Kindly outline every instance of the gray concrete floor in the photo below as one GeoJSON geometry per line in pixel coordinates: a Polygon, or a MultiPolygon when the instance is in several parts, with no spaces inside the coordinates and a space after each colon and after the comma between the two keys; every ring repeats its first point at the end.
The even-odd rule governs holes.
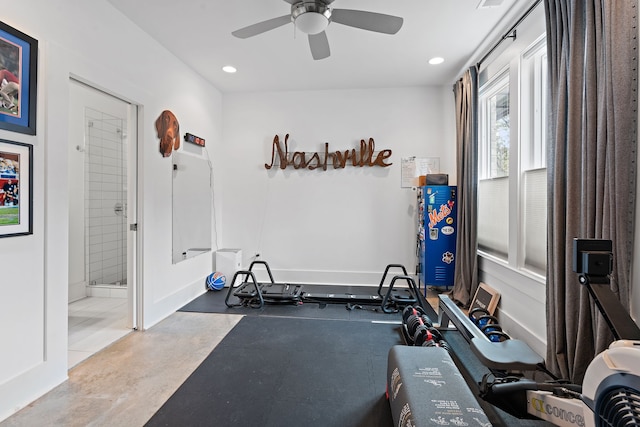
{"type": "Polygon", "coordinates": [[[242,317],[238,315],[176,312],[145,332],[132,332],[93,356],[80,363],[70,370],[68,380],[22,410],[0,423],[1,427],[18,426],[30,427],[37,426],[143,426],[195,369],[242,317]]]}

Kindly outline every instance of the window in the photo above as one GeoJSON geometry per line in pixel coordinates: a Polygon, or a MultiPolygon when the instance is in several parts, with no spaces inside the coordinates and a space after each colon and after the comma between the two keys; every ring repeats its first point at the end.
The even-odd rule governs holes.
{"type": "Polygon", "coordinates": [[[546,238],[547,208],[546,149],[547,74],[547,55],[545,39],[541,39],[522,55],[521,90],[521,154],[522,186],[520,192],[522,196],[522,225],[519,231],[519,241],[521,245],[519,265],[528,270],[544,275],[546,270],[546,238]]]}
{"type": "Polygon", "coordinates": [[[480,249],[506,259],[508,252],[509,211],[505,208],[509,202],[509,161],[511,132],[510,131],[510,115],[509,74],[507,69],[484,85],[479,94],[479,120],[480,124],[479,141],[479,176],[480,180],[478,190],[478,242],[480,249]]]}
{"type": "MultiPolygon", "coordinates": [[[[547,68],[546,43],[543,36],[512,57],[501,62],[508,65],[497,72],[491,66],[481,72],[479,99],[479,132],[478,239],[479,251],[502,260],[515,269],[544,276],[546,269],[546,104],[547,68]]],[[[513,49],[508,52],[513,56],[513,49]]]]}
{"type": "Polygon", "coordinates": [[[485,131],[480,145],[483,159],[479,172],[481,179],[485,179],[508,176],[509,172],[509,143],[510,139],[509,110],[509,73],[505,72],[488,84],[489,87],[480,93],[480,115],[485,131]]]}

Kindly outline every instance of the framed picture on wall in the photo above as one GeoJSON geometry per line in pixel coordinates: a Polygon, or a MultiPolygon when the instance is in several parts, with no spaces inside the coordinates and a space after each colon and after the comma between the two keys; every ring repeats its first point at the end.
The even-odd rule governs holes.
{"type": "Polygon", "coordinates": [[[36,135],[37,75],[37,61],[38,41],[0,21],[0,129],[4,129],[25,134],[36,135]]]}
{"type": "Polygon", "coordinates": [[[32,234],[33,230],[32,226],[33,212],[32,200],[33,178],[33,162],[32,153],[33,149],[31,145],[22,143],[9,141],[0,139],[0,238],[32,234]]]}

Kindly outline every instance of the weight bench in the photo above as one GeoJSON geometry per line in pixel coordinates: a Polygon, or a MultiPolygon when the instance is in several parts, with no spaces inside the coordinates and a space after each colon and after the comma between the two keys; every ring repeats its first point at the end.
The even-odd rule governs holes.
{"type": "Polygon", "coordinates": [[[421,347],[396,345],[389,350],[387,373],[387,394],[392,414],[394,426],[424,426],[445,425],[487,426],[492,425],[445,348],[435,347],[421,347]]]}

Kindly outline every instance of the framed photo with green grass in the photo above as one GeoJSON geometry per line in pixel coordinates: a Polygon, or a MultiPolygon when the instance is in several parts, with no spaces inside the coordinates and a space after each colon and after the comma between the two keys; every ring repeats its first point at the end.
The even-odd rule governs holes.
{"type": "Polygon", "coordinates": [[[32,155],[33,149],[32,145],[0,139],[0,238],[33,234],[33,217],[32,194],[33,184],[33,160],[32,155]]]}
{"type": "Polygon", "coordinates": [[[37,40],[0,21],[0,129],[4,129],[25,134],[36,135],[37,74],[38,44],[37,40]]]}

